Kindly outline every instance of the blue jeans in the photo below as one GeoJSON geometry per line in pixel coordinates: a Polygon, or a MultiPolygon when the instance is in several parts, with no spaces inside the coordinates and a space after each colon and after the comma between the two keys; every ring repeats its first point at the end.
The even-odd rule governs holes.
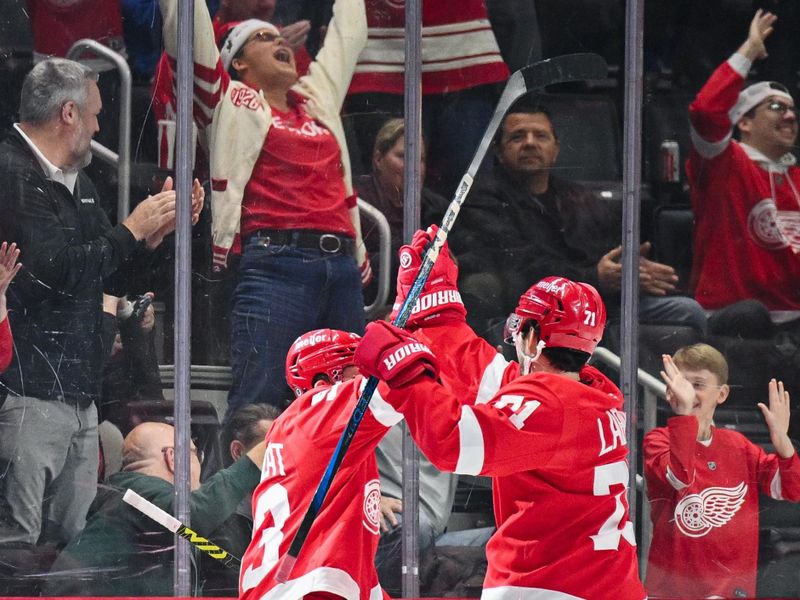
{"type": "Polygon", "coordinates": [[[238,408],[246,404],[261,402],[283,407],[293,396],[285,381],[285,360],[289,347],[299,335],[316,328],[332,328],[363,334],[365,321],[360,276],[355,260],[344,254],[327,254],[319,250],[298,249],[284,245],[264,245],[253,235],[244,248],[239,270],[239,278],[233,295],[231,329],[231,360],[233,383],[228,399],[227,419],[238,408]]]}
{"type": "Polygon", "coordinates": [[[703,336],[706,335],[708,326],[706,312],[694,298],[676,295],[672,296],[649,296],[641,294],[639,301],[639,316],[640,322],[651,323],[681,325],[692,327],[703,336]]]}

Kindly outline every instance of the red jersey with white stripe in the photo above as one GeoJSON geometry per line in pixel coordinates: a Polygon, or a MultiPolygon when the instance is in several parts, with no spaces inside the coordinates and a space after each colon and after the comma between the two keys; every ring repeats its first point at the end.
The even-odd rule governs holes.
{"type": "Polygon", "coordinates": [[[423,377],[413,385],[387,392],[386,400],[403,413],[416,442],[431,461],[442,470],[493,477],[494,508],[497,530],[487,545],[488,567],[482,597],[493,600],[541,597],[551,599],[640,600],[646,596],[638,575],[633,525],[628,519],[628,472],[623,401],[620,390],[595,368],[586,367],[580,371],[580,381],[547,372],[520,377],[517,363],[508,363],[464,323],[453,323],[417,330],[416,335],[435,350],[443,373],[454,379],[458,373],[464,381],[464,389],[449,388],[423,377]]]}
{"type": "Polygon", "coordinates": [[[667,427],[653,429],[644,438],[645,472],[653,526],[653,537],[648,560],[646,586],[650,598],[703,597],[754,597],[756,593],[756,574],[758,554],[758,536],[759,494],[765,494],[775,499],[800,500],[800,461],[795,453],[789,460],[767,453],[737,432],[713,427],[710,442],[697,442],[698,422],[695,416],[677,416],[669,419],[667,427]]]}
{"type": "Polygon", "coordinates": [[[800,310],[800,258],[791,247],[800,250],[800,170],[794,164],[794,158],[789,154],[776,163],[754,149],[731,139],[733,127],[727,112],[735,105],[750,65],[743,56],[736,54],[712,74],[689,108],[692,145],[686,167],[695,219],[693,251],[693,267],[690,285],[698,302],[707,309],[717,309],[741,300],[752,298],[761,301],[771,310],[800,310]]]}
{"type": "MultiPolygon", "coordinates": [[[[422,94],[438,94],[457,91],[480,85],[505,81],[510,74],[502,58],[488,18],[488,13],[483,0],[460,0],[456,5],[450,0],[425,0],[422,10],[422,94]]],[[[366,0],[368,27],[368,41],[359,58],[349,94],[371,92],[404,94],[405,1],[401,0],[366,0]]]]}
{"type": "Polygon", "coordinates": [[[403,418],[381,399],[382,384],[375,393],[347,452],[287,581],[280,584],[274,579],[280,560],[285,556],[316,491],[323,474],[356,403],[366,379],[358,378],[331,386],[319,386],[296,399],[272,425],[267,435],[267,444],[261,482],[253,494],[254,527],[252,540],[242,560],[240,579],[240,598],[245,600],[299,598],[312,592],[326,592],[351,600],[379,600],[385,596],[379,585],[374,563],[379,534],[380,491],[375,449],[387,430],[403,418]]]}
{"type": "Polygon", "coordinates": [[[4,372],[11,363],[13,351],[13,341],[10,328],[9,320],[6,316],[0,323],[0,373],[4,372]]]}
{"type": "Polygon", "coordinates": [[[355,196],[347,197],[342,176],[341,152],[337,141],[330,131],[308,116],[303,108],[303,98],[297,94],[289,92],[290,107],[286,113],[272,107],[272,124],[244,192],[241,217],[241,235],[245,236],[259,229],[308,229],[339,233],[355,239],[355,232],[348,211],[356,202],[355,196]]]}

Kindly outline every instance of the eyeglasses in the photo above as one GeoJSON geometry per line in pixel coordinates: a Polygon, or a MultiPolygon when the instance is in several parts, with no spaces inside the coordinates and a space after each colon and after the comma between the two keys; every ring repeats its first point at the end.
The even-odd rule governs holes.
{"type": "Polygon", "coordinates": [[[254,33],[247,41],[245,45],[255,41],[269,43],[275,42],[277,40],[282,38],[282,36],[267,30],[262,30],[254,33]]]}
{"type": "MultiPolygon", "coordinates": [[[[198,460],[202,465],[204,458],[204,451],[196,446],[191,449],[198,459],[198,460]]],[[[161,452],[164,453],[171,448],[174,452],[174,446],[166,446],[161,448],[161,452]]]]}
{"type": "Polygon", "coordinates": [[[777,113],[781,115],[785,115],[789,111],[796,112],[794,106],[776,100],[772,100],[765,103],[764,105],[769,111],[777,113]]]}

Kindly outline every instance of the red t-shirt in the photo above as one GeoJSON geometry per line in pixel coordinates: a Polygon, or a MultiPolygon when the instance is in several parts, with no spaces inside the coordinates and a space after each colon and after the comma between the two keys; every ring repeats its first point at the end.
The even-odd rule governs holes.
{"type": "Polygon", "coordinates": [[[6,316],[0,323],[0,373],[4,372],[7,369],[11,362],[13,350],[13,342],[10,327],[9,320],[6,316]]]}
{"type": "Polygon", "coordinates": [[[308,229],[340,234],[355,238],[355,233],[348,211],[354,200],[347,198],[342,175],[341,150],[335,137],[329,130],[308,116],[304,110],[302,97],[290,92],[290,109],[286,113],[272,107],[272,123],[244,193],[241,217],[241,235],[245,236],[259,229],[308,229]]]}
{"type": "Polygon", "coordinates": [[[381,400],[382,383],[373,397],[332,484],[287,581],[279,585],[275,579],[276,570],[289,548],[366,381],[361,376],[353,380],[331,386],[317,387],[294,400],[290,406],[272,425],[267,435],[267,446],[261,480],[253,495],[253,538],[243,557],[240,575],[240,599],[245,600],[268,598],[301,598],[310,592],[328,592],[349,600],[378,600],[385,596],[379,587],[374,561],[379,535],[380,490],[375,449],[389,428],[403,418],[381,400]]]}

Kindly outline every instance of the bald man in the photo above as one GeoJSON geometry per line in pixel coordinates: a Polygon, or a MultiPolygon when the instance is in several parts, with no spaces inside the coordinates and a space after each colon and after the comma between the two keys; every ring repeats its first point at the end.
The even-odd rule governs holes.
{"type": "MultiPolygon", "coordinates": [[[[122,501],[122,496],[126,489],[131,489],[173,515],[175,454],[173,427],[163,423],[145,422],[133,429],[124,440],[122,471],[107,478],[90,510],[86,529],[68,544],[54,564],[46,587],[46,595],[81,595],[168,596],[172,594],[174,538],[172,534],[122,501]]],[[[190,502],[193,529],[203,536],[208,536],[233,513],[244,497],[253,491],[259,480],[265,445],[262,440],[229,467],[218,472],[201,485],[199,452],[193,443],[190,467],[192,492],[190,502]]]]}

